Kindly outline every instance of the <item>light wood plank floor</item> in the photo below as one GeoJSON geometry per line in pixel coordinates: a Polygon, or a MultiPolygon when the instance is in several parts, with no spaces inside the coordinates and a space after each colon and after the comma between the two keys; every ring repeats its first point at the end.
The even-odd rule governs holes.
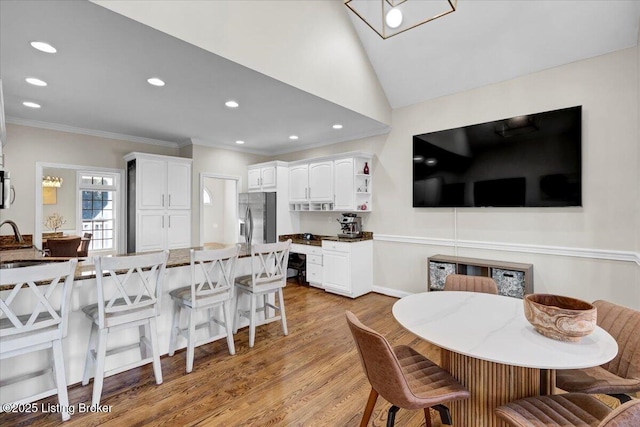
{"type": "MultiPolygon", "coordinates": [[[[438,363],[439,350],[402,329],[391,314],[391,307],[397,299],[373,293],[354,300],[330,294],[318,289],[297,285],[294,280],[285,289],[285,301],[290,335],[284,337],[278,322],[258,327],[254,349],[248,349],[248,331],[245,327],[235,336],[236,356],[229,356],[225,339],[196,348],[194,368],[191,374],[185,375],[185,351],[179,351],[172,357],[162,357],[163,384],[156,386],[151,365],[134,369],[105,379],[101,404],[111,406],[111,412],[102,414],[74,414],[65,426],[95,426],[104,425],[131,426],[154,425],[181,426],[358,426],[370,389],[362,370],[344,315],[345,310],[351,310],[367,325],[383,333],[392,344],[408,344],[438,363]]],[[[60,414],[31,414],[21,415],[1,413],[0,421],[1,426],[48,426],[61,424],[60,414]]],[[[400,410],[396,417],[396,426],[424,426],[423,411],[400,410]]],[[[74,385],[69,388],[70,402],[76,406],[80,402],[90,405],[92,382],[88,386],[74,385]]],[[[369,425],[385,426],[389,404],[380,397],[369,425]]],[[[441,425],[438,415],[433,414],[434,427],[441,425]]],[[[54,397],[37,403],[58,403],[54,397]]]]}

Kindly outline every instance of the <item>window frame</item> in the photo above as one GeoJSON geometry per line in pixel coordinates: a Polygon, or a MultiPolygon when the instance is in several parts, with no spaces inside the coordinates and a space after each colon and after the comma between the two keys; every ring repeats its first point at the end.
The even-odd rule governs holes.
{"type": "Polygon", "coordinates": [[[81,236],[84,234],[83,225],[83,191],[88,191],[93,192],[97,191],[104,192],[112,192],[112,212],[113,218],[112,239],[113,243],[111,248],[94,249],[90,249],[91,254],[113,254],[118,252],[120,234],[119,227],[125,222],[120,219],[120,208],[119,204],[120,200],[121,184],[120,174],[113,172],[88,169],[76,171],[76,192],[77,196],[76,200],[77,204],[76,228],[81,236]],[[113,185],[95,184],[82,184],[82,176],[100,177],[103,178],[113,178],[113,185]]]}

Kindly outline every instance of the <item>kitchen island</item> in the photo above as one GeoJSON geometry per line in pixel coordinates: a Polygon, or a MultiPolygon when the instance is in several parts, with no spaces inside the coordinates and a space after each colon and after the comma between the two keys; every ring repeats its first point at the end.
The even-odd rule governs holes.
{"type": "MultiPolygon", "coordinates": [[[[71,299],[68,334],[63,341],[63,348],[67,383],[70,385],[81,382],[88,343],[91,322],[82,311],[82,307],[97,302],[97,286],[95,276],[95,268],[90,257],[78,263],[71,299]]],[[[168,294],[173,289],[189,285],[191,281],[189,248],[171,250],[165,275],[160,306],[160,314],[157,320],[158,341],[161,355],[168,354],[173,304],[168,294]]],[[[41,351],[18,357],[3,360],[0,369],[0,378],[7,378],[48,368],[50,357],[49,352],[41,351]]],[[[32,394],[34,389],[45,389],[51,376],[42,376],[3,388],[1,404],[6,399],[12,401],[21,396],[32,394]]],[[[19,260],[46,260],[41,251],[36,248],[11,249],[0,251],[0,263],[13,262],[19,260]]],[[[139,341],[137,328],[120,331],[115,339],[111,337],[107,344],[108,348],[134,344],[139,341]]],[[[139,359],[140,355],[137,347],[107,359],[107,370],[114,365],[122,365],[139,359]]],[[[246,249],[241,248],[240,257],[236,270],[236,275],[249,274],[251,270],[251,258],[246,249]]],[[[218,249],[229,245],[217,244],[209,244],[194,249],[218,249]]],[[[26,297],[20,303],[28,307],[30,295],[26,289],[18,291],[26,297]]],[[[4,300],[12,287],[7,286],[0,290],[4,300]]],[[[56,257],[45,257],[49,261],[64,260],[56,257]]],[[[186,340],[182,340],[177,348],[186,347],[186,340]]],[[[173,357],[184,357],[181,353],[173,357]]],[[[244,322],[239,327],[247,326],[244,322]]]]}

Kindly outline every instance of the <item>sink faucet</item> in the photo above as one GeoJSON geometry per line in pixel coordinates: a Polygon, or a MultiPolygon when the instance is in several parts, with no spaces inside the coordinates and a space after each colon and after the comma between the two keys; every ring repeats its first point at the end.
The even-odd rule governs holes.
{"type": "Polygon", "coordinates": [[[6,220],[1,223],[0,224],[0,229],[4,224],[8,224],[12,227],[14,234],[14,235],[16,242],[20,243],[24,243],[24,239],[21,234],[16,223],[10,220],[6,220]]]}

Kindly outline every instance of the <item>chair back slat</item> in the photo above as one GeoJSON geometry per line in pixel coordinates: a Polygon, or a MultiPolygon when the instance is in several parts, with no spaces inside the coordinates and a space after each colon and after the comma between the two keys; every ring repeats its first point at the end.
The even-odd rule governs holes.
{"type": "Polygon", "coordinates": [[[129,256],[95,257],[96,277],[98,288],[98,298],[99,324],[104,328],[104,319],[106,315],[153,306],[159,311],[159,305],[167,259],[168,259],[168,251],[129,256]],[[109,295],[106,294],[107,290],[105,285],[108,281],[114,285],[109,295]]]}
{"type": "Polygon", "coordinates": [[[235,278],[235,270],[238,258],[239,250],[239,244],[228,248],[213,250],[195,250],[193,248],[190,252],[192,302],[200,298],[218,294],[225,292],[232,292],[235,278]]]}
{"type": "Polygon", "coordinates": [[[251,249],[252,261],[252,286],[254,287],[270,283],[282,281],[284,286],[286,282],[287,270],[291,241],[290,239],[285,242],[281,242],[262,244],[254,244],[251,249]]]}
{"type": "Polygon", "coordinates": [[[57,325],[60,329],[62,336],[66,336],[70,297],[73,284],[77,260],[73,259],[68,261],[47,263],[40,265],[8,269],[3,269],[0,275],[0,282],[1,286],[12,285],[12,289],[7,293],[0,294],[5,296],[0,298],[0,337],[41,330],[57,325]],[[58,298],[57,293],[62,286],[62,296],[58,298]],[[23,311],[25,304],[29,307],[28,312],[23,311]]]}

